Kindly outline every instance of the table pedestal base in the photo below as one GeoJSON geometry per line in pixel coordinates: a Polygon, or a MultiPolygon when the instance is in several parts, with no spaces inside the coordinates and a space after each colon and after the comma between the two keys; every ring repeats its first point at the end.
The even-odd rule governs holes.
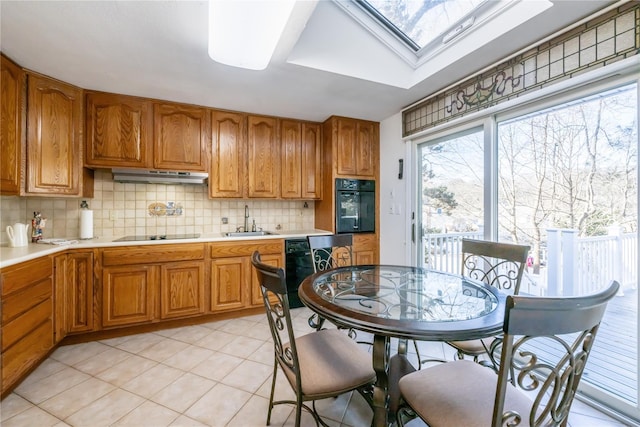
{"type": "Polygon", "coordinates": [[[374,386],[373,397],[373,405],[374,413],[372,427],[386,427],[389,425],[388,414],[388,396],[387,392],[388,386],[388,378],[387,374],[390,340],[389,336],[375,335],[373,346],[373,367],[376,374],[376,382],[374,386]]]}

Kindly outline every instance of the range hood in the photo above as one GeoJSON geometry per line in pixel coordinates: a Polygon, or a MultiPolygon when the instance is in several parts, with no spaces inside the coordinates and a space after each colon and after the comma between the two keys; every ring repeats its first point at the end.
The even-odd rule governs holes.
{"type": "Polygon", "coordinates": [[[171,184],[193,184],[202,185],[206,183],[209,174],[203,172],[175,171],[154,170],[136,169],[112,169],[113,179],[115,182],[138,183],[171,184]]]}

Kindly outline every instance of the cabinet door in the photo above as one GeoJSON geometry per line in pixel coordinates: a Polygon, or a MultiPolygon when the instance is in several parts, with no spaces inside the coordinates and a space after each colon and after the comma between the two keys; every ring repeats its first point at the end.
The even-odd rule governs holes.
{"type": "Polygon", "coordinates": [[[21,68],[4,56],[0,56],[0,115],[1,119],[0,140],[0,195],[18,195],[20,191],[22,164],[22,140],[23,106],[24,74],[21,68]]]}
{"type": "Polygon", "coordinates": [[[302,190],[301,195],[302,199],[322,199],[322,154],[322,141],[321,128],[320,124],[302,123],[302,129],[301,152],[302,150],[301,166],[302,190]]]}
{"type": "Polygon", "coordinates": [[[154,318],[155,292],[154,286],[157,282],[156,266],[133,265],[129,266],[104,268],[103,273],[102,306],[102,324],[105,328],[149,322],[154,318]]]}
{"type": "Polygon", "coordinates": [[[54,264],[54,288],[53,292],[54,308],[54,343],[58,343],[68,334],[67,319],[67,261],[67,255],[56,255],[53,260],[54,264]]]}
{"type": "Polygon", "coordinates": [[[196,261],[194,262],[182,262],[163,264],[161,267],[161,284],[160,305],[161,309],[160,316],[163,319],[202,314],[205,310],[204,283],[204,261],[196,261]]]}
{"type": "MultiPolygon", "coordinates": [[[[257,277],[257,274],[254,268],[251,268],[251,304],[255,306],[261,306],[264,304],[260,284],[257,277]]],[[[261,261],[266,264],[277,267],[284,267],[283,256],[275,254],[265,254],[261,256],[261,261]]],[[[275,303],[275,299],[272,301],[275,303]]]]}
{"type": "Polygon", "coordinates": [[[250,272],[250,264],[249,257],[244,256],[240,257],[232,257],[215,259],[211,261],[211,310],[214,311],[244,308],[247,304],[247,294],[248,290],[246,286],[250,272]]]}
{"type": "Polygon", "coordinates": [[[377,161],[378,130],[375,122],[368,122],[345,118],[337,118],[337,139],[336,143],[337,157],[337,174],[342,175],[364,177],[375,177],[375,165],[377,161]]]}
{"type": "Polygon", "coordinates": [[[126,167],[151,168],[151,149],[152,121],[151,102],[145,99],[105,93],[87,93],[86,104],[86,132],[85,165],[93,167],[126,167]]]}
{"type": "Polygon", "coordinates": [[[301,168],[302,164],[302,146],[301,141],[302,125],[300,122],[291,120],[282,120],[280,128],[281,136],[281,197],[287,199],[300,199],[302,195],[302,172],[301,168]]]}
{"type": "Polygon", "coordinates": [[[67,311],[66,322],[68,333],[79,332],[86,332],[94,330],[94,313],[93,309],[94,305],[93,266],[94,258],[92,252],[82,252],[80,253],[70,253],[67,257],[66,279],[67,284],[66,289],[67,300],[66,307],[67,311]]]}
{"type": "Polygon", "coordinates": [[[279,196],[280,176],[279,158],[280,154],[278,139],[277,119],[268,117],[248,116],[248,137],[249,179],[248,196],[258,198],[275,198],[279,196]]]}
{"type": "Polygon", "coordinates": [[[154,108],[154,167],[160,169],[192,171],[207,171],[208,163],[208,144],[211,130],[210,113],[209,109],[179,104],[157,104],[154,108]]]}
{"type": "Polygon", "coordinates": [[[246,127],[246,116],[242,114],[219,111],[213,111],[212,116],[212,158],[208,183],[210,197],[219,197],[242,198],[246,196],[246,156],[247,150],[246,127]]]}
{"type": "Polygon", "coordinates": [[[378,264],[375,262],[376,256],[375,250],[362,250],[354,253],[355,264],[360,265],[369,265],[378,264]]]}
{"type": "Polygon", "coordinates": [[[337,174],[342,175],[357,175],[356,158],[357,153],[356,149],[357,143],[356,121],[351,119],[341,118],[337,120],[337,137],[336,146],[337,154],[337,174]]]}
{"type": "Polygon", "coordinates": [[[82,90],[78,88],[47,78],[29,74],[28,78],[27,161],[26,193],[34,194],[81,195],[81,178],[82,158],[81,154],[82,90]]]}
{"type": "Polygon", "coordinates": [[[370,122],[357,122],[357,141],[355,157],[356,161],[356,175],[366,177],[375,177],[375,167],[378,139],[375,124],[370,122]]]}
{"type": "Polygon", "coordinates": [[[354,234],[353,240],[354,262],[359,265],[363,265],[378,264],[378,240],[376,234],[363,233],[365,234],[354,234]]]}

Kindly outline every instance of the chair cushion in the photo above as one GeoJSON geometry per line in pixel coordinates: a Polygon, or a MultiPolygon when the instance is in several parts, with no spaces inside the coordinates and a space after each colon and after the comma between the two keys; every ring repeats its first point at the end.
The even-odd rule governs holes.
{"type": "MultiPolygon", "coordinates": [[[[296,339],[296,345],[300,367],[302,392],[306,396],[306,400],[313,400],[344,393],[374,381],[376,377],[375,372],[372,367],[372,355],[361,348],[354,341],[338,330],[330,329],[307,334],[296,339]]],[[[295,389],[295,374],[290,368],[281,365],[289,381],[295,389]]]]}
{"type": "MultiPolygon", "coordinates": [[[[498,377],[495,372],[488,368],[467,360],[445,363],[406,375],[399,381],[399,388],[404,399],[425,422],[431,427],[450,427],[454,426],[477,427],[487,427],[492,425],[493,409],[498,377]]],[[[519,427],[529,426],[529,413],[533,404],[528,397],[508,383],[504,409],[518,412],[523,418],[519,427]]]]}
{"type": "Polygon", "coordinates": [[[485,346],[484,348],[483,343],[485,344],[487,349],[490,348],[491,343],[493,342],[494,338],[486,338],[482,339],[463,341],[452,341],[447,343],[455,348],[462,351],[464,353],[471,355],[481,355],[486,353],[485,346]]]}

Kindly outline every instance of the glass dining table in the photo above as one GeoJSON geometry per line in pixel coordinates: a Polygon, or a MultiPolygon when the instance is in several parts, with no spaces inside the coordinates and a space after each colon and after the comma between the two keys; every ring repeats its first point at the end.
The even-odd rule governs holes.
{"type": "MultiPolygon", "coordinates": [[[[411,266],[375,265],[361,265],[338,268],[317,273],[304,279],[298,290],[301,301],[320,316],[340,326],[374,334],[372,358],[377,377],[373,393],[373,426],[389,426],[388,395],[388,363],[390,356],[390,338],[399,338],[401,342],[411,339],[429,341],[457,341],[484,338],[501,333],[503,321],[506,295],[480,281],[458,275],[411,266]]],[[[400,345],[400,351],[404,351],[406,345],[400,345]]]]}

